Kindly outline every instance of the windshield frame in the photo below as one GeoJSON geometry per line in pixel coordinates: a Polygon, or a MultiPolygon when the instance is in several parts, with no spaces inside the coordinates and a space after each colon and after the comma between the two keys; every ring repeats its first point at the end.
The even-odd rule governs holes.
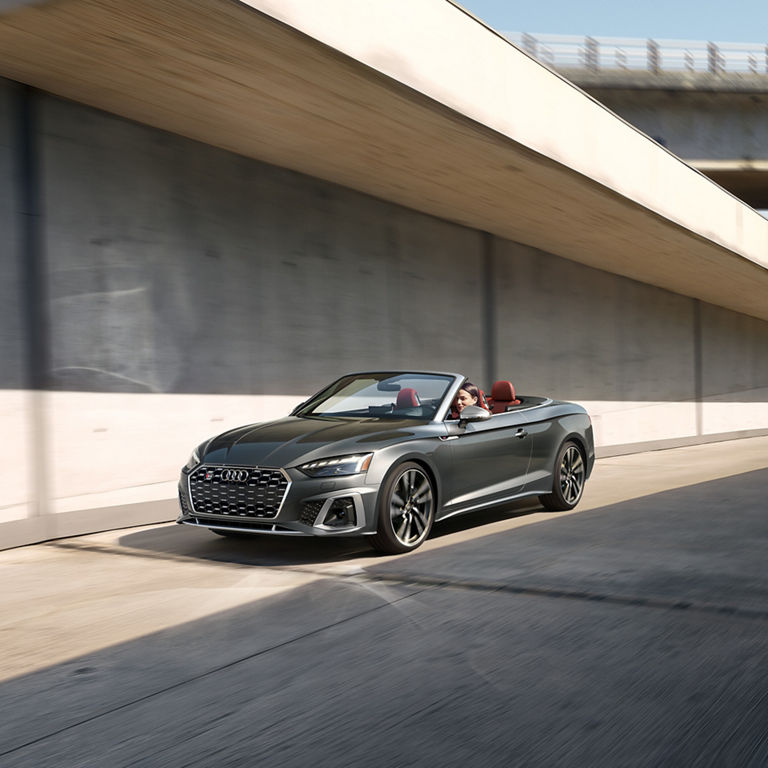
{"type": "Polygon", "coordinates": [[[344,418],[367,419],[373,418],[404,419],[428,422],[434,422],[443,421],[452,401],[461,384],[465,379],[464,375],[450,372],[394,370],[396,371],[369,371],[346,374],[322,389],[294,409],[292,416],[311,418],[344,418]],[[431,417],[422,417],[405,414],[395,416],[384,414],[350,414],[318,413],[314,410],[323,403],[329,400],[343,386],[356,379],[373,378],[383,381],[390,378],[403,377],[407,376],[445,378],[447,386],[431,417]]]}

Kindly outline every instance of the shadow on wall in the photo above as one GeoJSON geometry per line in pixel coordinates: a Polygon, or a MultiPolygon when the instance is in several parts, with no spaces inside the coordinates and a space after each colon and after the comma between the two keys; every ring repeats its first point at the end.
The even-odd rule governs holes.
{"type": "MultiPolygon", "coordinates": [[[[310,239],[274,233],[268,249],[221,243],[215,247],[216,259],[191,251],[181,255],[160,243],[98,239],[77,255],[91,265],[57,266],[48,279],[50,360],[40,360],[51,390],[114,393],[308,395],[348,371],[386,369],[458,370],[490,391],[492,382],[481,381],[488,370],[495,370],[497,379],[511,379],[520,393],[574,400],[684,403],[703,398],[726,402],[765,402],[768,385],[768,324],[493,237],[491,259],[483,269],[498,276],[491,296],[484,296],[479,276],[456,289],[454,277],[466,256],[482,261],[482,234],[367,198],[358,201],[354,192],[293,178],[294,190],[315,218],[336,220],[340,229],[347,208],[364,210],[366,219],[378,220],[380,240],[371,244],[362,230],[315,232],[310,239]]],[[[14,359],[0,375],[0,386],[13,387],[14,359]]]]}
{"type": "MultiPolygon", "coordinates": [[[[563,319],[596,298],[582,285],[570,309],[556,310],[570,293],[565,284],[553,296],[550,283],[543,312],[529,314],[514,301],[519,317],[506,306],[492,334],[500,339],[500,350],[492,351],[486,342],[458,344],[471,350],[469,354],[454,351],[464,331],[451,328],[451,314],[441,307],[425,321],[411,328],[407,315],[396,320],[383,311],[380,330],[341,294],[336,314],[303,312],[304,294],[295,294],[283,267],[262,267],[258,273],[245,269],[242,278],[268,284],[279,305],[260,317],[258,306],[227,306],[221,286],[211,288],[209,274],[198,284],[194,270],[177,272],[175,291],[169,291],[167,267],[153,277],[149,269],[120,267],[57,273],[50,301],[52,359],[48,371],[49,388],[56,391],[118,393],[308,395],[346,371],[406,368],[461,371],[490,391],[492,382],[482,382],[482,374],[493,366],[498,378],[511,379],[520,393],[586,401],[677,402],[765,403],[768,399],[768,323],[704,304],[704,327],[695,328],[690,310],[691,327],[666,348],[663,313],[649,324],[629,317],[626,327],[617,326],[610,309],[600,318],[562,330],[563,319]],[[361,329],[360,339],[328,355],[323,339],[336,337],[339,326],[361,329]],[[194,297],[194,328],[185,326],[190,309],[178,294],[194,297]],[[646,336],[642,345],[633,343],[634,335],[646,336]],[[424,335],[423,354],[419,336],[424,335]]],[[[314,271],[338,272],[320,289],[333,294],[347,269],[354,270],[347,252],[333,257],[337,264],[331,269],[323,265],[324,255],[306,253],[300,260],[314,271]]],[[[389,277],[393,290],[412,279],[402,257],[390,257],[389,277]]],[[[464,308],[467,324],[482,327],[483,304],[476,295],[464,308]]],[[[367,282],[388,265],[387,257],[359,285],[359,302],[376,301],[367,282]]],[[[550,255],[543,256],[566,272],[596,272],[550,255]]],[[[17,388],[12,364],[0,373],[0,386],[17,388]]],[[[531,261],[531,249],[524,249],[510,260],[531,261]]],[[[689,310],[693,300],[676,296],[674,302],[689,310]]],[[[652,293],[660,290],[635,283],[637,293],[652,293]]],[[[507,302],[502,285],[494,299],[497,304],[507,302]]],[[[680,322],[680,306],[666,320],[680,322]]],[[[602,281],[624,280],[601,272],[602,281]]],[[[478,233],[463,231],[472,242],[478,233]]],[[[642,298],[634,301],[642,315],[642,298]]]]}
{"type": "MultiPolygon", "coordinates": [[[[37,222],[46,251],[33,281],[22,276],[15,245],[0,249],[5,280],[0,288],[0,319],[9,337],[0,336],[0,388],[19,388],[30,359],[47,386],[54,390],[116,393],[308,395],[347,371],[385,369],[457,370],[490,388],[485,376],[512,380],[520,392],[573,400],[684,402],[768,388],[768,324],[417,212],[324,181],[246,158],[39,93],[37,137],[41,157],[39,187],[46,209],[37,222]],[[30,301],[39,303],[38,328],[18,328],[30,301]]],[[[9,209],[0,222],[21,233],[20,217],[9,209]]],[[[0,79],[0,99],[12,84],[0,79]]]]}

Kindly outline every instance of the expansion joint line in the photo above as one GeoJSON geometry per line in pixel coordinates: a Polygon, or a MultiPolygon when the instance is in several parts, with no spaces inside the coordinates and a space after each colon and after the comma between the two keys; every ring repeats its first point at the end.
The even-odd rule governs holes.
{"type": "Polygon", "coordinates": [[[489,581],[455,579],[445,576],[425,576],[403,573],[399,574],[394,572],[386,575],[356,574],[357,580],[430,588],[446,588],[505,593],[530,596],[580,600],[610,604],[668,610],[672,609],[760,620],[768,620],[768,610],[752,609],[729,605],[724,605],[659,597],[647,597],[594,592],[582,590],[571,590],[545,586],[518,585],[489,581]]]}

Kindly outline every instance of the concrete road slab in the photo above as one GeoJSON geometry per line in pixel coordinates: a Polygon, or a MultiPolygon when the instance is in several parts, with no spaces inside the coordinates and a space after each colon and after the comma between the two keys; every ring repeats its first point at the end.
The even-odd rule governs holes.
{"type": "MultiPolygon", "coordinates": [[[[87,661],[91,670],[59,681],[58,692],[50,670],[6,684],[33,721],[13,723],[14,749],[2,755],[3,766],[230,766],[358,766],[501,766],[764,765],[768,757],[766,622],[674,610],[463,590],[448,587],[383,601],[371,593],[358,595],[369,609],[270,647],[261,646],[229,663],[210,668],[222,636],[208,637],[206,622],[193,622],[172,633],[143,639],[95,655],[87,661]],[[154,681],[152,661],[171,656],[171,644],[177,655],[154,681]],[[65,718],[52,721],[51,704],[39,711],[47,696],[68,712],[65,718]],[[142,677],[143,691],[131,690],[131,678],[142,677]],[[63,699],[60,688],[69,689],[71,700],[63,699]],[[194,653],[185,660],[187,645],[194,653]]],[[[254,605],[240,607],[221,621],[231,628],[262,627],[277,607],[254,605]]],[[[312,585],[281,601],[287,611],[328,599],[333,585],[312,585]]],[[[228,638],[247,650],[247,640],[228,638]]]]}
{"type": "Polygon", "coordinates": [[[768,541],[768,439],[760,439],[601,460],[577,512],[548,514],[528,502],[444,522],[422,549],[406,557],[384,558],[370,552],[364,542],[265,538],[236,542],[170,524],[115,532],[0,552],[0,577],[8,587],[0,595],[0,766],[286,766],[323,765],[424,766],[765,766],[768,760],[768,577],[764,555],[768,541]]]}
{"type": "MultiPolygon", "coordinates": [[[[0,764],[26,744],[31,745],[41,738],[48,742],[53,734],[67,732],[113,711],[118,712],[164,693],[171,693],[195,680],[201,680],[205,689],[216,676],[251,659],[275,652],[301,638],[310,638],[328,631],[334,626],[401,599],[416,590],[398,586],[361,586],[322,581],[309,592],[299,588],[286,593],[285,598],[270,598],[253,602],[81,656],[5,682],[0,687],[3,717],[0,723],[0,764]]],[[[259,686],[273,684],[264,679],[259,686]]]]}

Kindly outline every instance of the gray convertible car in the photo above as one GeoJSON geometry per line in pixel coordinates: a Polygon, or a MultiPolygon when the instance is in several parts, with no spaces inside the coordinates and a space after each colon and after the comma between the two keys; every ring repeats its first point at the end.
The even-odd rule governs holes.
{"type": "Polygon", "coordinates": [[[199,445],[181,472],[179,491],[181,512],[177,523],[207,528],[218,534],[233,536],[258,533],[327,536],[365,535],[375,549],[389,553],[411,552],[427,538],[435,521],[528,496],[537,496],[547,510],[568,510],[578,504],[595,459],[591,420],[582,406],[539,396],[516,395],[510,381],[496,381],[487,400],[455,410],[466,379],[457,373],[384,371],[350,374],[338,379],[279,420],[232,429],[199,445]]]}

